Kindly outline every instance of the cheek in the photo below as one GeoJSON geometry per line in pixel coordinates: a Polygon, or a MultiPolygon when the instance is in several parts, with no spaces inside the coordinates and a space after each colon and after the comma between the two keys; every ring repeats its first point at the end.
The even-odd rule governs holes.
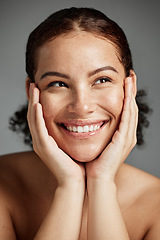
{"type": "Polygon", "coordinates": [[[40,103],[42,104],[43,112],[45,119],[47,119],[51,117],[56,116],[57,112],[59,108],[58,101],[57,99],[50,95],[51,96],[41,93],[40,98],[40,103]]]}
{"type": "Polygon", "coordinates": [[[114,90],[108,91],[105,95],[103,99],[103,106],[106,106],[106,110],[110,112],[110,113],[116,117],[119,117],[120,113],[121,115],[122,110],[124,97],[124,93],[123,89],[117,89],[119,90],[114,90]]]}

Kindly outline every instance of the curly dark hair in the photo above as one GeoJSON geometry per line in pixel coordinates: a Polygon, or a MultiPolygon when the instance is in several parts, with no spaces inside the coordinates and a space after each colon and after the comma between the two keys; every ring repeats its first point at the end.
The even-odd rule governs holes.
{"type": "MultiPolygon", "coordinates": [[[[130,74],[130,71],[133,70],[132,56],[127,39],[122,29],[116,23],[101,12],[97,10],[90,8],[68,8],[56,12],[51,15],[39,25],[36,29],[32,31],[28,39],[26,50],[26,72],[30,81],[30,82],[34,82],[34,77],[37,70],[38,50],[39,52],[40,47],[48,41],[55,38],[60,35],[69,33],[73,31],[84,31],[92,33],[97,36],[102,37],[106,39],[112,43],[116,48],[119,59],[123,65],[125,72],[127,78],[130,74]]],[[[10,129],[16,132],[20,132],[24,134],[24,142],[32,147],[32,140],[28,125],[27,118],[27,114],[28,104],[25,104],[17,111],[14,114],[10,119],[9,124],[10,129]]],[[[149,106],[142,101],[146,95],[146,91],[140,89],[137,93],[136,99],[139,110],[139,116],[137,130],[137,144],[142,145],[144,141],[143,135],[143,131],[144,127],[148,127],[149,123],[147,119],[147,115],[150,111],[149,106]]]]}

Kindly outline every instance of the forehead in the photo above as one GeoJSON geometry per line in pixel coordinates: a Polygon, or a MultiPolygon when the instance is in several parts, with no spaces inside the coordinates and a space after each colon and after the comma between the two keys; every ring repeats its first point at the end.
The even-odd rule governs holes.
{"type": "Polygon", "coordinates": [[[74,66],[79,68],[81,67],[83,71],[85,68],[96,68],[101,67],[105,64],[113,65],[114,67],[118,68],[118,71],[124,71],[124,68],[119,59],[117,50],[115,46],[110,42],[106,39],[96,36],[91,33],[80,31],[82,32],[73,32],[68,34],[64,34],[57,37],[51,40],[46,43],[39,49],[38,56],[38,68],[42,67],[49,68],[54,66],[56,68],[61,68],[60,70],[74,66]]]}

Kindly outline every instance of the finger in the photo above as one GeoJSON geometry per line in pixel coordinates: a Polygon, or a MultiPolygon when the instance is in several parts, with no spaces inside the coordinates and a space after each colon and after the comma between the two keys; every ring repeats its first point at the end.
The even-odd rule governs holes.
{"type": "Polygon", "coordinates": [[[133,87],[132,78],[131,77],[127,77],[125,80],[125,98],[129,97],[130,99],[132,97],[133,91],[133,87]]]}
{"type": "Polygon", "coordinates": [[[38,133],[40,143],[43,144],[45,144],[48,139],[48,131],[46,127],[44,118],[43,117],[42,105],[39,103],[38,102],[35,106],[35,114],[36,112],[35,117],[36,129],[38,133]]]}
{"type": "Polygon", "coordinates": [[[135,145],[137,141],[137,133],[136,135],[137,131],[138,117],[138,108],[136,103],[135,98],[136,97],[132,96],[131,103],[131,113],[130,126],[128,134],[129,138],[131,141],[131,146],[135,146],[135,145]]]}
{"type": "Polygon", "coordinates": [[[32,126],[31,122],[32,110],[33,112],[32,107],[32,103],[33,99],[32,101],[33,95],[33,91],[34,85],[32,84],[30,84],[29,92],[29,96],[28,109],[27,116],[28,124],[31,132],[32,126]]]}
{"type": "Polygon", "coordinates": [[[128,155],[133,148],[136,144],[137,140],[137,131],[138,115],[138,108],[136,103],[135,98],[132,93],[132,96],[130,102],[130,113],[129,126],[128,131],[126,137],[125,143],[127,143],[124,146],[123,158],[126,159],[128,155]]]}
{"type": "Polygon", "coordinates": [[[132,83],[131,79],[128,78],[127,82],[126,80],[125,83],[125,90],[124,103],[122,112],[121,119],[119,127],[119,131],[121,138],[120,140],[123,140],[124,143],[126,140],[127,135],[129,130],[129,126],[131,115],[131,105],[130,107],[131,101],[132,87],[132,83]]]}
{"type": "Polygon", "coordinates": [[[30,93],[29,101],[28,112],[27,116],[30,130],[31,131],[32,139],[37,135],[36,127],[35,118],[35,106],[39,101],[39,90],[35,88],[35,84],[31,84],[30,89],[29,95],[30,93]]]}

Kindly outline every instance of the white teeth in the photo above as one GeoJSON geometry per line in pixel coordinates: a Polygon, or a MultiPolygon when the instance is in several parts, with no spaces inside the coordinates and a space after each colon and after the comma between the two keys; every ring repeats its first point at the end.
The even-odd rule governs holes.
{"type": "Polygon", "coordinates": [[[77,128],[74,126],[72,130],[73,132],[77,132],[77,128]]]}
{"type": "Polygon", "coordinates": [[[72,132],[76,132],[81,133],[86,132],[84,133],[89,132],[95,131],[101,128],[99,127],[101,126],[93,125],[89,125],[91,126],[86,125],[84,126],[76,126],[78,127],[74,126],[67,126],[67,130],[72,132]]]}
{"type": "Polygon", "coordinates": [[[83,128],[80,126],[77,127],[77,132],[83,132],[83,128]]]}
{"type": "Polygon", "coordinates": [[[89,131],[93,131],[94,129],[93,125],[91,125],[89,129],[89,131]]]}
{"type": "Polygon", "coordinates": [[[70,125],[67,129],[70,131],[72,131],[72,127],[70,125]]]}
{"type": "Polygon", "coordinates": [[[94,131],[98,130],[97,129],[97,125],[94,126],[94,131]]]}
{"type": "Polygon", "coordinates": [[[90,130],[88,126],[86,126],[88,125],[84,126],[83,130],[85,131],[83,132],[89,132],[89,130],[90,130]]]}

